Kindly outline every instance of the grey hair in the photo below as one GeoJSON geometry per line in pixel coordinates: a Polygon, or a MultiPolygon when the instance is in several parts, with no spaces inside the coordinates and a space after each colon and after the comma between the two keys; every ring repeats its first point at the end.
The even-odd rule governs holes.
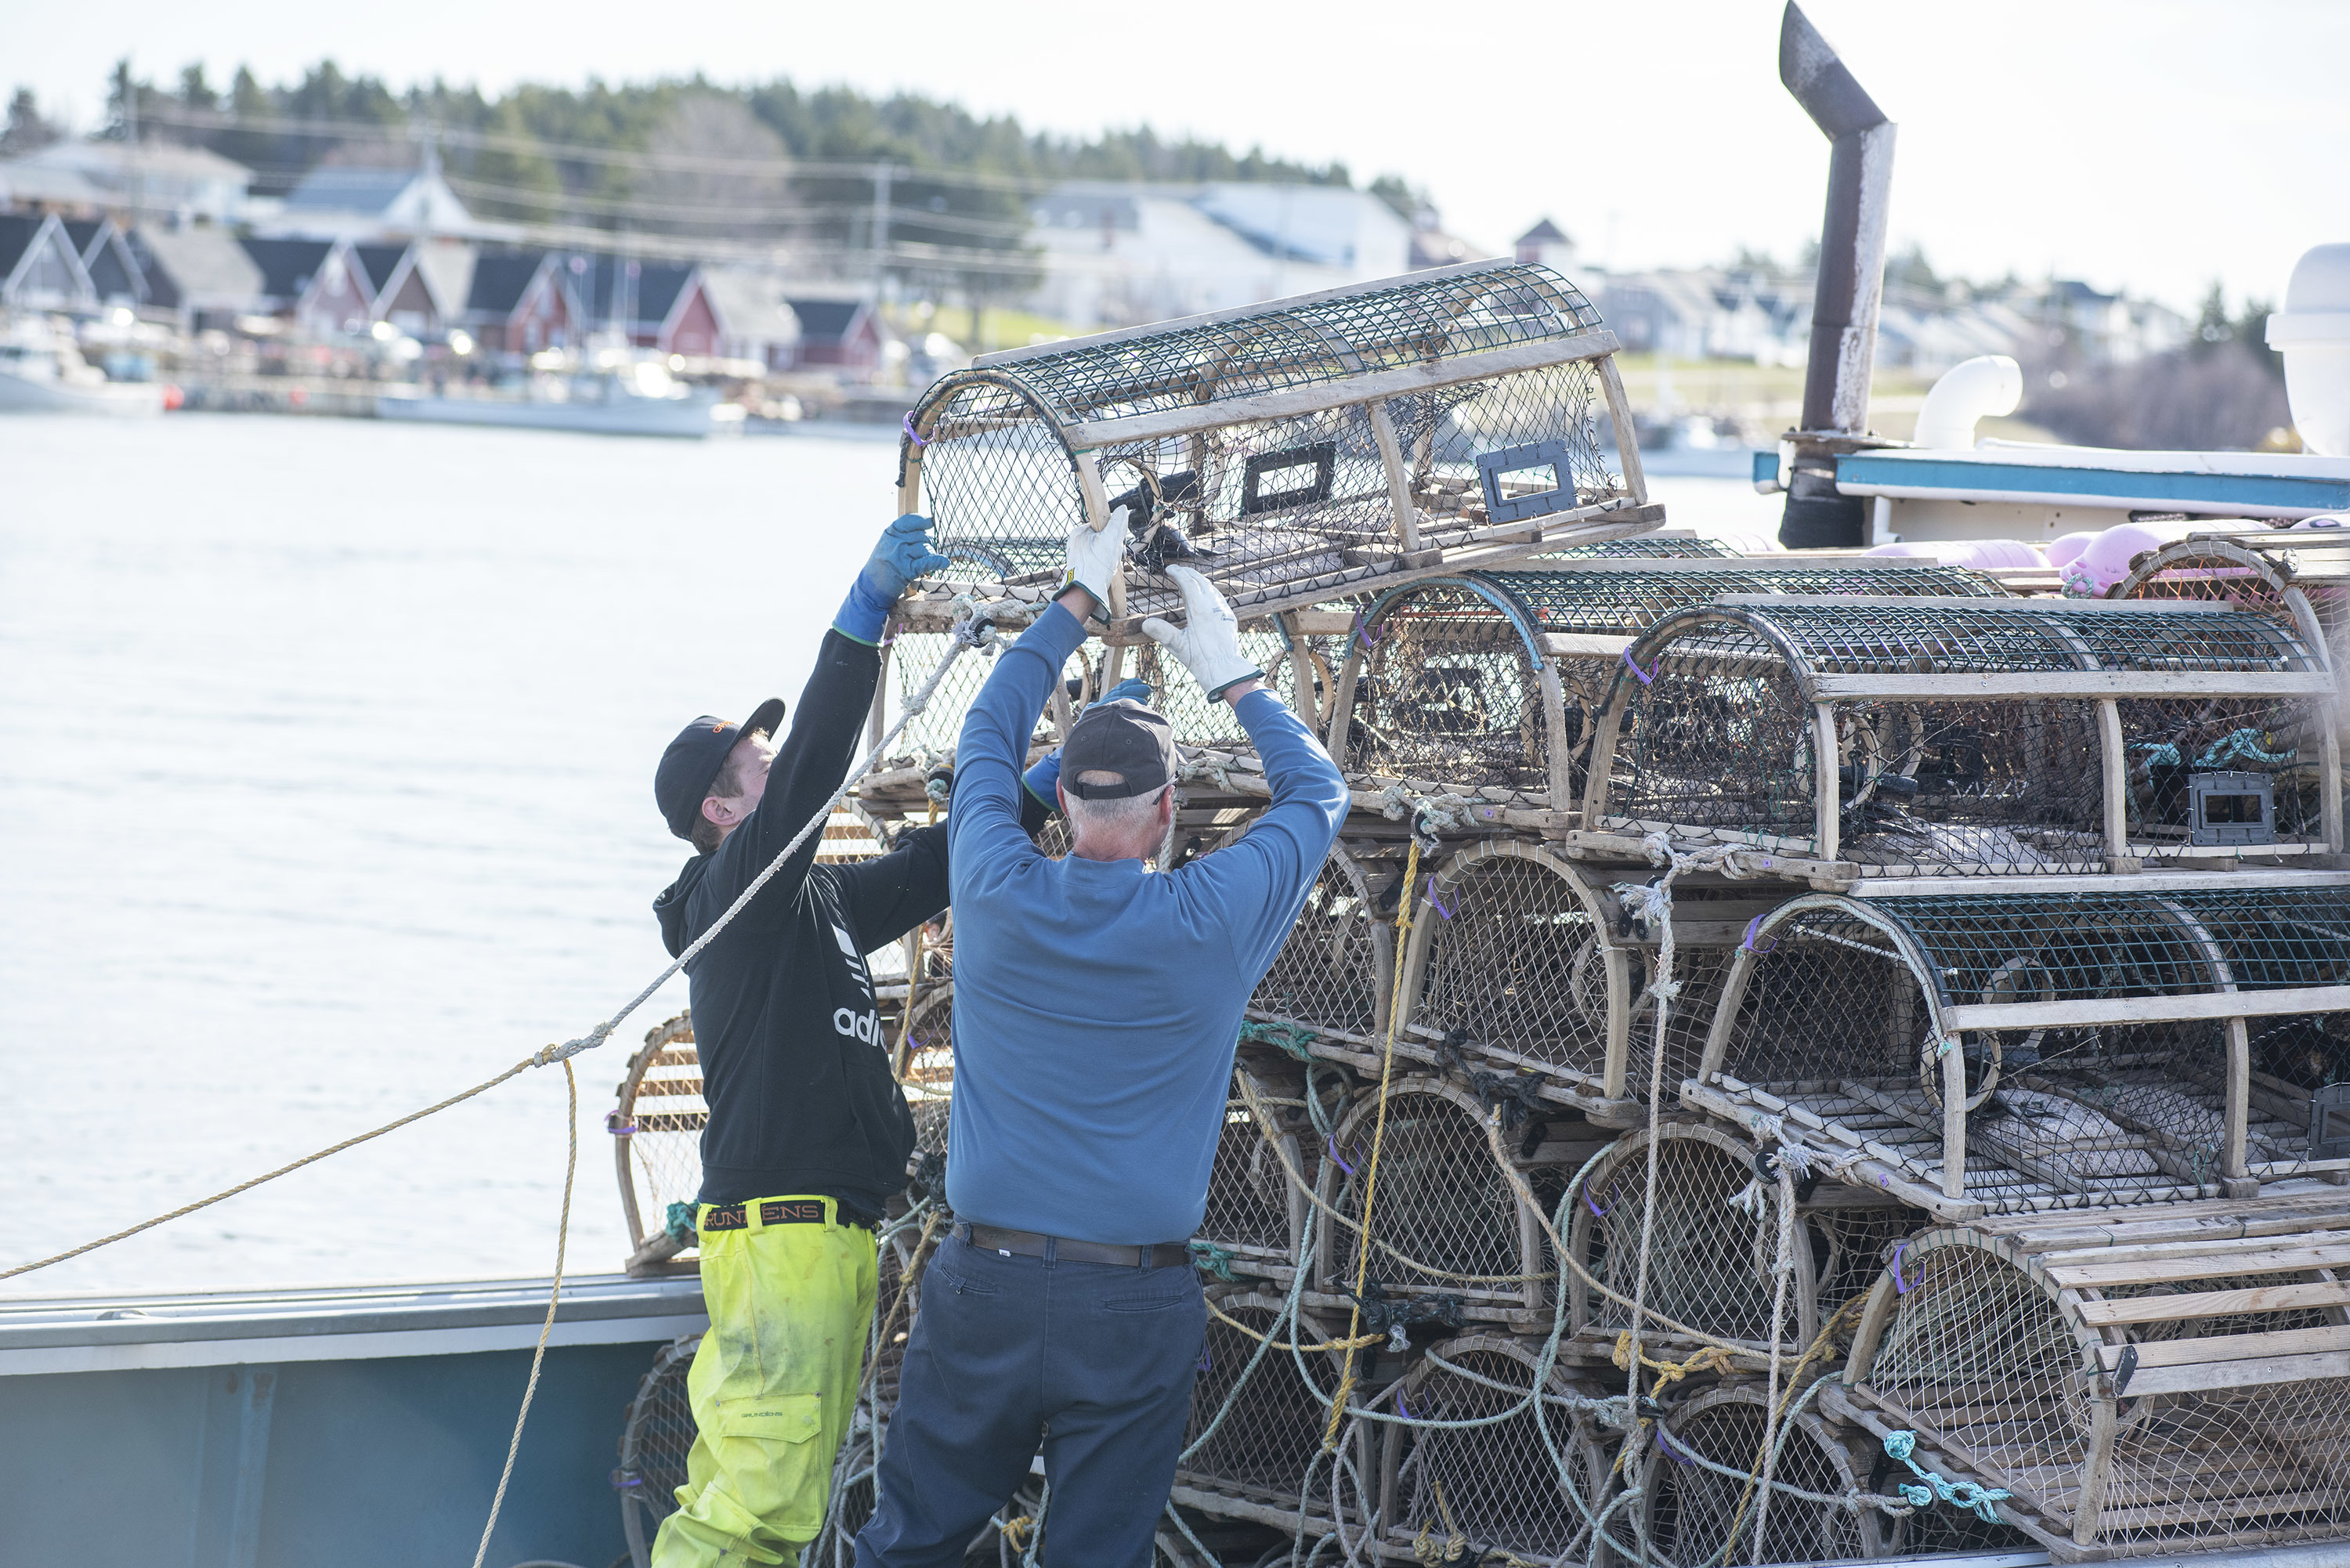
{"type": "MultiPolygon", "coordinates": [[[[1150,823],[1159,798],[1172,784],[1142,794],[1109,799],[1082,799],[1072,793],[1066,796],[1066,810],[1073,835],[1081,830],[1121,834],[1137,831],[1150,823]]],[[[1076,781],[1087,785],[1124,783],[1124,775],[1113,771],[1094,769],[1078,773],[1076,781]]]]}

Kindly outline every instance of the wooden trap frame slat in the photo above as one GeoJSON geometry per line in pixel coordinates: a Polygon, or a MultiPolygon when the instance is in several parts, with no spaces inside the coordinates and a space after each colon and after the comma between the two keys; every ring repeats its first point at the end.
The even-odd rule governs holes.
{"type": "Polygon", "coordinates": [[[1998,1219],[1929,1231],[1907,1243],[1871,1293],[1842,1379],[1823,1407],[1880,1438],[1896,1428],[1916,1430],[1925,1459],[1950,1475],[2014,1491],[1998,1511],[2064,1560],[2350,1536],[2350,1468],[2339,1456],[2350,1428],[2350,1290],[2334,1265],[2350,1231],[2350,1195],[2298,1194],[2124,1213],[1998,1219]]]}

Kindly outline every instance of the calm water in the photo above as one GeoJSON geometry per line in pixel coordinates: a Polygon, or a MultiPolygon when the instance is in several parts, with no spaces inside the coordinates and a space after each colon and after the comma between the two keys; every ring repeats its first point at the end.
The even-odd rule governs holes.
{"type": "MultiPolygon", "coordinates": [[[[154,421],[0,418],[0,1028],[12,1112],[0,1184],[0,1262],[34,1258],[148,1216],[424,1105],[593,1024],[665,961],[647,905],[684,857],[650,805],[651,764],[685,719],[797,692],[821,628],[894,502],[894,449],[886,442],[747,440],[694,444],[239,416],[175,416],[154,421]]],[[[551,1265],[565,1149],[563,1077],[552,1068],[186,1220],[0,1289],[36,1293],[543,1273],[551,1265]]],[[[579,1168],[571,1266],[609,1271],[626,1251],[603,1116],[633,1041],[684,1003],[677,983],[580,1066],[579,1168]]],[[[1776,510],[1738,481],[1659,481],[1675,523],[1767,532],[1776,510]]]]}

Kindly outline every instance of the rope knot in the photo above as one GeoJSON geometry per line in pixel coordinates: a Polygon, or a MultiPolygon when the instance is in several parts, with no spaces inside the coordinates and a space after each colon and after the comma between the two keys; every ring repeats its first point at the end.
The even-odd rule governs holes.
{"type": "Polygon", "coordinates": [[[560,1044],[544,1046],[531,1057],[533,1066],[546,1066],[601,1045],[609,1036],[613,1029],[613,1021],[607,1021],[587,1035],[560,1044]]]}

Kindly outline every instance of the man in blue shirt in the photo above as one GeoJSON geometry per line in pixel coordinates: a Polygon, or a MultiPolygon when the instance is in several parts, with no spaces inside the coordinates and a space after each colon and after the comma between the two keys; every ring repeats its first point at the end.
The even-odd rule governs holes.
{"type": "Polygon", "coordinates": [[[1122,564],[1122,526],[1072,535],[1069,587],[998,663],[962,730],[949,836],[957,935],[954,1102],[946,1185],[959,1221],[927,1270],[880,1468],[879,1509],[857,1539],[859,1568],[947,1568],[1023,1481],[1041,1444],[1051,1498],[1044,1527],[1044,1560],[1075,1568],[1146,1568],[1182,1439],[1206,1322],[1201,1290],[1182,1242],[1201,1225],[1245,1002],[1284,942],[1344,820],[1349,799],[1343,778],[1306,727],[1269,692],[1240,649],[1233,612],[1202,576],[1176,566],[1188,624],[1145,623],[1211,694],[1230,702],[1264,763],[1273,804],[1241,841],[1166,876],[1146,870],[1172,818],[1176,755],[1166,721],[1131,701],[1099,704],[1070,728],[1056,787],[1075,838],[1066,859],[1045,858],[1021,830],[1022,763],[1032,722],[1122,564]]]}

